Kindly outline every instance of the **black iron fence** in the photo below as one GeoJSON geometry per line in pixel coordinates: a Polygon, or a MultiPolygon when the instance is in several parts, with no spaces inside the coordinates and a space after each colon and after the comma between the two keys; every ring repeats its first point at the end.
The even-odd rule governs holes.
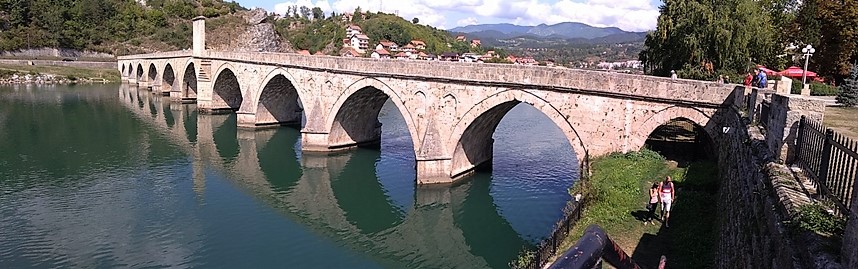
{"type": "Polygon", "coordinates": [[[554,255],[571,230],[580,218],[582,213],[585,198],[581,198],[576,201],[571,202],[566,205],[563,210],[563,217],[556,223],[551,235],[540,243],[535,251],[531,260],[530,259],[526,265],[511,264],[511,268],[518,269],[536,269],[540,268],[548,262],[554,255]]]}
{"type": "Polygon", "coordinates": [[[809,172],[815,186],[824,195],[831,198],[843,213],[849,212],[852,204],[852,195],[858,183],[858,142],[836,132],[829,128],[825,128],[821,123],[808,119],[803,116],[800,118],[796,150],[796,162],[809,172]]]}

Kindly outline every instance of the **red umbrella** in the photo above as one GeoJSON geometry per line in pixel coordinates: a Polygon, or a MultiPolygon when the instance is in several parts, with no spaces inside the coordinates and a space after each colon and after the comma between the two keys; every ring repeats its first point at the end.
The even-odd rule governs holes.
{"type": "MultiPolygon", "coordinates": [[[[780,74],[787,77],[796,78],[801,78],[804,71],[800,68],[796,66],[792,66],[787,69],[780,72],[780,74]]],[[[807,77],[810,78],[816,77],[818,75],[816,73],[811,71],[807,71],[806,74],[807,77]]]]}
{"type": "Polygon", "coordinates": [[[770,69],[768,69],[761,65],[758,66],[758,67],[761,71],[765,72],[767,76],[773,76],[777,74],[778,74],[778,72],[770,69]]]}

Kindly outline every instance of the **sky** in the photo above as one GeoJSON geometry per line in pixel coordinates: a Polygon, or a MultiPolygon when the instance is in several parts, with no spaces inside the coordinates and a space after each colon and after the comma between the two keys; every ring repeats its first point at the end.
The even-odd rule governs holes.
{"type": "Polygon", "coordinates": [[[628,31],[646,31],[655,29],[661,0],[235,0],[243,6],[250,8],[258,7],[281,14],[285,12],[290,5],[313,7],[317,6],[329,14],[332,10],[338,13],[353,12],[357,7],[374,12],[381,10],[386,13],[395,13],[408,20],[418,18],[420,23],[444,29],[476,24],[509,23],[520,25],[554,24],[564,22],[579,22],[599,27],[616,27],[628,31]]]}

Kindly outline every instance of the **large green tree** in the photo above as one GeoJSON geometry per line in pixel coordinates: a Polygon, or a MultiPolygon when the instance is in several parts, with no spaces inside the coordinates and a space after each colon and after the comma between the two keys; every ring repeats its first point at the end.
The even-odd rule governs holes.
{"type": "Polygon", "coordinates": [[[773,1],[739,0],[712,1],[706,0],[665,0],[661,7],[656,30],[648,33],[645,43],[646,48],[641,52],[640,57],[649,72],[658,75],[667,76],[671,70],[678,70],[682,77],[698,79],[712,79],[723,73],[742,73],[748,71],[751,63],[768,65],[774,68],[782,68],[784,60],[777,58],[783,51],[783,45],[778,41],[782,39],[775,27],[776,20],[772,18],[771,11],[774,7],[773,1]]]}

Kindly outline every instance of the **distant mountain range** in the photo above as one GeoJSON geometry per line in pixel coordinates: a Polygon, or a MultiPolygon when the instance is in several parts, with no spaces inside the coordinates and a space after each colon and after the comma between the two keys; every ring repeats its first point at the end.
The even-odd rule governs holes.
{"type": "Polygon", "coordinates": [[[497,40],[523,38],[528,39],[565,39],[572,43],[591,43],[595,44],[604,43],[626,43],[643,41],[646,36],[646,32],[628,32],[615,27],[594,27],[586,24],[574,22],[565,22],[552,25],[541,24],[536,26],[522,26],[511,24],[491,24],[473,25],[453,28],[447,31],[454,33],[464,33],[471,39],[476,38],[490,40],[497,40]]]}

